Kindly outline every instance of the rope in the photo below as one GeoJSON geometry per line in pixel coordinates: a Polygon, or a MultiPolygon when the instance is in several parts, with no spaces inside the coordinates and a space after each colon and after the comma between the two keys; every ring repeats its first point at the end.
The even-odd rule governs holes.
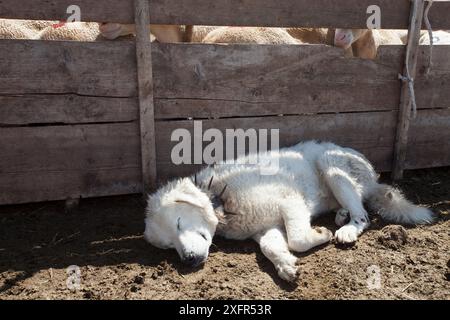
{"type": "MultiPolygon", "coordinates": [[[[410,115],[410,119],[415,119],[417,115],[417,107],[415,98],[414,83],[414,79],[411,77],[409,67],[409,59],[411,46],[409,42],[407,45],[407,49],[405,61],[405,67],[406,75],[398,74],[398,78],[404,82],[407,82],[410,94],[411,102],[412,113],[410,115]]],[[[413,2],[413,7],[411,15],[412,18],[416,17],[417,13],[417,0],[412,0],[413,2]]],[[[410,39],[411,38],[408,38],[408,43],[410,39]]]]}
{"type": "Polygon", "coordinates": [[[417,115],[417,107],[415,98],[414,83],[414,79],[409,76],[409,72],[407,70],[407,76],[404,76],[400,74],[398,75],[399,79],[405,82],[408,82],[408,85],[410,93],[412,109],[412,114],[410,115],[410,119],[415,119],[417,115]]]}
{"type": "Polygon", "coordinates": [[[427,68],[426,72],[427,76],[431,70],[433,65],[432,61],[433,47],[434,41],[433,37],[433,33],[430,21],[429,20],[428,15],[429,11],[433,4],[433,0],[428,0],[428,3],[426,8],[424,12],[424,21],[427,28],[430,41],[429,52],[429,59],[427,68]]]}
{"type": "MultiPolygon", "coordinates": [[[[398,78],[404,82],[407,82],[410,94],[411,102],[411,111],[410,119],[415,119],[417,115],[417,106],[415,97],[414,84],[414,79],[411,77],[409,67],[409,59],[411,46],[407,45],[406,59],[405,63],[406,67],[406,75],[398,74],[398,78]]],[[[427,6],[424,12],[424,21],[427,28],[430,41],[430,51],[428,64],[426,73],[429,74],[433,65],[432,63],[433,35],[431,24],[429,20],[428,15],[429,11],[432,6],[434,0],[428,0],[427,6]]],[[[417,13],[417,0],[411,0],[414,2],[413,5],[412,17],[415,17],[417,13]]]]}

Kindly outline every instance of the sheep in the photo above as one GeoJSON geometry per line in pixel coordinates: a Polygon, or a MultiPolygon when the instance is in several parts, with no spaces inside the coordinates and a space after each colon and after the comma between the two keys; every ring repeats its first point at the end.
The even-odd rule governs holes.
{"type": "Polygon", "coordinates": [[[22,26],[26,27],[27,28],[38,32],[48,27],[59,23],[58,22],[58,21],[37,20],[18,20],[22,26]]]}
{"type": "Polygon", "coordinates": [[[297,28],[289,28],[285,29],[279,28],[267,28],[245,27],[229,27],[207,26],[193,26],[193,28],[190,35],[186,36],[186,42],[199,43],[237,42],[244,43],[278,43],[299,44],[303,43],[314,44],[326,44],[333,45],[334,33],[332,33],[327,29],[297,28]],[[274,36],[281,37],[279,40],[268,39],[274,36]],[[266,33],[267,39],[261,40],[265,31],[266,33]],[[254,40],[251,35],[259,35],[254,40]],[[286,31],[290,36],[292,37],[286,36],[286,31]],[[297,39],[298,41],[293,40],[291,37],[297,39]],[[229,39],[235,39],[232,41],[229,39]]]}
{"type": "Polygon", "coordinates": [[[334,39],[334,29],[318,28],[287,28],[286,30],[290,35],[298,40],[303,43],[308,44],[318,44],[333,45],[334,39]]]}
{"type": "Polygon", "coordinates": [[[387,30],[369,29],[336,29],[335,33],[334,44],[336,46],[347,50],[351,48],[353,56],[365,59],[375,59],[377,54],[377,50],[380,45],[393,44],[398,44],[400,45],[404,44],[400,36],[397,32],[387,30]]]}
{"type": "MultiPolygon", "coordinates": [[[[433,31],[433,45],[450,45],[450,32],[441,30],[437,31],[433,31]]],[[[424,45],[430,45],[430,40],[428,32],[424,32],[421,36],[420,41],[419,39],[419,44],[424,45]]]]}
{"type": "Polygon", "coordinates": [[[0,19],[0,39],[35,39],[38,37],[38,33],[31,29],[25,27],[20,20],[0,19]]]}
{"type": "MultiPolygon", "coordinates": [[[[150,25],[150,31],[155,37],[159,42],[168,43],[174,43],[183,42],[184,33],[183,27],[178,25],[150,25]]],[[[135,24],[104,23],[100,25],[100,31],[103,37],[110,40],[113,40],[120,37],[130,35],[134,35],[136,32],[135,24]]]]}
{"type": "Polygon", "coordinates": [[[54,25],[48,26],[41,31],[39,35],[39,39],[44,40],[63,40],[86,41],[94,41],[101,40],[99,28],[99,23],[75,22],[70,23],[62,23],[59,25],[54,25]]]}
{"type": "Polygon", "coordinates": [[[305,44],[322,44],[333,45],[334,35],[334,31],[331,29],[307,28],[267,28],[245,27],[227,27],[205,26],[194,26],[192,37],[189,42],[195,42],[218,43],[218,34],[222,38],[221,42],[262,43],[305,44]],[[254,40],[251,35],[258,35],[254,40]],[[260,38],[267,36],[267,38],[263,40],[260,38]],[[279,39],[273,39],[273,37],[279,37],[279,39]],[[230,40],[227,38],[234,39],[233,41],[228,41],[230,40]]]}
{"type": "Polygon", "coordinates": [[[393,32],[398,35],[398,36],[402,42],[402,43],[406,45],[407,44],[408,30],[390,30],[393,32]]]}
{"type": "MultiPolygon", "coordinates": [[[[203,42],[204,39],[208,34],[217,29],[221,27],[213,26],[193,26],[190,32],[190,34],[185,35],[185,42],[199,43],[203,42]]],[[[188,28],[187,27],[185,33],[187,33],[188,28]]]]}
{"type": "Polygon", "coordinates": [[[248,27],[247,27],[222,27],[214,30],[207,34],[202,43],[244,43],[267,44],[301,44],[301,42],[290,35],[285,29],[279,28],[248,27]]]}

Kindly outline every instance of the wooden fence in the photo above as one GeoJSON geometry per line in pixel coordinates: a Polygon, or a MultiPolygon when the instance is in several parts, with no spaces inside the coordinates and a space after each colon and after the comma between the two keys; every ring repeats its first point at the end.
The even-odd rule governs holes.
{"type": "MultiPolygon", "coordinates": [[[[280,145],[286,146],[308,139],[330,140],[360,150],[382,171],[391,171],[402,84],[397,75],[403,73],[405,46],[386,46],[381,48],[376,60],[349,59],[337,48],[318,45],[214,45],[190,44],[148,44],[142,27],[136,41],[92,42],[0,40],[0,204],[6,204],[64,199],[68,197],[90,197],[143,192],[142,179],[152,186],[156,173],[160,182],[176,176],[189,174],[199,168],[194,165],[173,165],[171,158],[173,129],[185,128],[192,132],[194,120],[201,119],[204,128],[280,129],[280,145]]],[[[364,28],[367,20],[366,7],[378,4],[382,11],[382,28],[408,28],[410,12],[409,0],[218,0],[152,0],[149,13],[151,23],[166,24],[300,26],[364,28]]],[[[450,46],[436,46],[433,50],[433,69],[426,75],[429,46],[419,46],[415,82],[418,116],[410,124],[406,154],[405,169],[450,165],[450,46]]],[[[134,22],[135,14],[140,26],[148,22],[146,15],[130,0],[66,0],[32,0],[18,6],[16,0],[2,0],[0,4],[0,18],[53,19],[62,20],[69,5],[78,4],[84,21],[134,22]]],[[[450,29],[450,1],[435,1],[430,12],[430,20],[434,29],[450,29]]]]}

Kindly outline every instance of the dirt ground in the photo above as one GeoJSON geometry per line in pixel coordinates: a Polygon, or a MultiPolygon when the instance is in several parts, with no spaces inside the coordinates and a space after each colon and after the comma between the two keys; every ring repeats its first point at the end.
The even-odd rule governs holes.
{"type": "MultiPolygon", "coordinates": [[[[231,298],[256,299],[450,299],[450,168],[410,171],[399,185],[413,202],[431,207],[440,217],[435,225],[412,228],[386,225],[373,216],[371,228],[363,234],[354,246],[344,247],[331,243],[312,252],[299,255],[300,277],[296,284],[289,284],[279,279],[272,265],[260,252],[257,245],[251,241],[238,242],[216,238],[206,265],[196,270],[191,270],[181,264],[175,251],[162,251],[149,245],[142,239],[144,203],[139,196],[129,196],[82,200],[79,208],[67,213],[62,202],[0,207],[0,299],[227,299],[231,298]],[[69,279],[78,279],[66,269],[71,265],[79,266],[79,288],[69,279]]],[[[314,223],[324,225],[334,231],[334,215],[329,214],[314,223]]]]}

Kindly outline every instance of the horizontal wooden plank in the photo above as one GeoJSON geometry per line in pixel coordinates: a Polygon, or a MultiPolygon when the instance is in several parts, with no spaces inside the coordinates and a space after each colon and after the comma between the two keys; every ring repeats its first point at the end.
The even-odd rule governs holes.
{"type": "MultiPolygon", "coordinates": [[[[402,29],[407,29],[408,23],[410,2],[406,0],[316,0],[312,2],[307,0],[172,0],[150,0],[150,21],[156,24],[222,25],[227,26],[279,26],[294,27],[299,26],[310,27],[366,28],[368,15],[365,10],[371,5],[378,5],[381,10],[381,23],[383,28],[402,29]]],[[[69,16],[66,12],[68,7],[75,3],[71,0],[22,0],[19,6],[16,0],[1,0],[0,5],[0,17],[5,18],[56,20],[65,20],[69,16]]],[[[81,18],[85,21],[134,23],[133,8],[133,0],[77,0],[76,4],[81,8],[81,18]]],[[[450,10],[450,1],[435,1],[430,14],[430,19],[435,29],[450,29],[450,22],[447,15],[450,10]]]]}
{"type": "Polygon", "coordinates": [[[0,95],[25,94],[75,94],[87,96],[114,97],[128,97],[137,95],[135,51],[134,42],[130,41],[86,43],[63,41],[1,40],[0,45],[0,95]]]}
{"type": "Polygon", "coordinates": [[[433,46],[432,63],[432,67],[429,73],[427,73],[427,68],[429,64],[429,56],[430,50],[428,46],[420,46],[419,50],[417,66],[417,74],[415,80],[415,89],[417,104],[418,108],[450,108],[450,45],[433,46]]]}
{"type": "Polygon", "coordinates": [[[225,46],[211,46],[205,51],[205,45],[160,45],[154,52],[155,64],[154,68],[156,107],[156,118],[209,117],[255,116],[267,115],[380,110],[394,110],[398,108],[400,84],[398,74],[402,68],[403,47],[399,46],[384,47],[378,60],[348,59],[343,56],[343,51],[337,48],[317,45],[291,46],[257,46],[247,45],[225,46]]]}
{"type": "MultiPolygon", "coordinates": [[[[221,120],[206,120],[202,122],[203,131],[212,128],[218,128],[223,133],[227,129],[266,129],[271,128],[280,130],[280,147],[290,146],[302,141],[313,139],[331,141],[340,145],[353,148],[363,153],[375,166],[378,171],[390,171],[392,163],[393,144],[397,112],[375,112],[373,113],[353,113],[330,115],[311,115],[280,117],[244,118],[221,120]]],[[[450,165],[450,109],[442,110],[419,110],[417,119],[411,125],[406,168],[411,169],[445,166],[450,165]]],[[[158,155],[158,174],[162,181],[179,176],[187,176],[202,167],[198,165],[173,165],[171,161],[171,151],[176,142],[171,142],[171,133],[176,129],[185,128],[192,132],[193,128],[193,121],[157,121],[158,141],[157,147],[158,155]]]]}
{"type": "Polygon", "coordinates": [[[139,156],[139,131],[137,122],[130,123],[65,126],[23,127],[9,128],[0,128],[0,140],[2,152],[0,154],[0,204],[6,204],[64,199],[68,197],[87,197],[137,193],[141,191],[141,174],[139,156]]]}
{"type": "Polygon", "coordinates": [[[48,124],[66,124],[134,121],[139,119],[137,102],[137,98],[117,98],[95,97],[82,96],[70,94],[56,95],[32,95],[0,96],[0,125],[11,125],[48,124]]]}
{"type": "MultiPolygon", "coordinates": [[[[376,166],[378,170],[386,170],[390,169],[395,127],[396,112],[375,112],[373,113],[361,113],[310,115],[281,117],[237,118],[222,120],[206,120],[202,122],[204,131],[210,128],[217,128],[223,133],[228,129],[279,129],[280,147],[290,146],[302,141],[313,139],[332,141],[340,145],[354,148],[365,154],[376,166]]],[[[171,142],[171,134],[175,129],[184,128],[193,133],[194,121],[157,121],[156,126],[158,134],[157,152],[158,174],[162,180],[182,174],[192,173],[198,166],[181,165],[177,166],[173,165],[171,159],[172,148],[179,142],[171,142]]]]}
{"type": "MultiPolygon", "coordinates": [[[[141,192],[141,175],[139,153],[139,127],[136,121],[131,123],[0,128],[0,141],[2,148],[0,155],[0,204],[6,204],[64,199],[68,197],[90,197],[141,192]]],[[[371,113],[358,113],[310,115],[282,117],[267,117],[206,120],[202,122],[203,130],[210,128],[217,128],[221,130],[242,128],[269,129],[280,129],[280,146],[289,146],[303,140],[316,139],[333,141],[344,146],[352,147],[363,153],[382,171],[389,170],[391,165],[396,112],[375,112],[371,113]]],[[[440,110],[420,110],[417,120],[412,123],[407,158],[407,169],[450,165],[450,108],[440,110]]],[[[158,121],[156,125],[157,141],[157,162],[161,183],[168,179],[189,174],[200,168],[200,165],[173,165],[170,157],[172,148],[176,144],[170,140],[173,129],[186,128],[192,131],[193,121],[158,121]]]]}
{"type": "Polygon", "coordinates": [[[0,196],[0,204],[14,204],[38,202],[62,200],[70,198],[86,198],[141,193],[140,168],[126,168],[116,169],[111,169],[76,171],[64,171],[58,172],[38,171],[30,174],[18,173],[1,173],[0,189],[2,193],[0,196]]]}
{"type": "MultiPolygon", "coordinates": [[[[156,44],[152,49],[155,84],[155,117],[159,119],[212,118],[246,116],[265,116],[283,114],[296,114],[398,110],[400,83],[397,74],[401,71],[404,48],[400,46],[382,46],[376,60],[347,59],[338,48],[312,45],[298,46],[211,45],[189,44],[156,44]]],[[[99,43],[8,41],[0,42],[2,72],[0,76],[0,124],[113,122],[135,120],[137,115],[136,66],[133,42],[99,43]]],[[[419,108],[445,108],[449,99],[450,67],[448,57],[450,46],[435,46],[433,57],[434,68],[428,76],[424,74],[427,63],[428,47],[421,47],[416,85],[416,94],[419,108]]]]}
{"type": "Polygon", "coordinates": [[[446,166],[450,166],[450,106],[449,108],[438,110],[420,110],[416,119],[412,121],[410,125],[408,147],[406,157],[406,169],[446,166]]]}
{"type": "MultiPolygon", "coordinates": [[[[310,45],[300,46],[207,45],[181,44],[176,45],[160,44],[153,47],[155,114],[158,119],[195,117],[199,118],[309,113],[380,110],[395,110],[398,105],[398,93],[400,84],[397,75],[401,68],[402,47],[394,46],[381,50],[379,60],[344,59],[342,50],[332,47],[310,45]]],[[[0,56],[2,71],[0,75],[0,97],[6,95],[12,106],[0,112],[4,114],[35,95],[70,95],[66,97],[56,97],[55,101],[49,102],[49,113],[52,108],[68,109],[60,104],[78,96],[71,104],[92,105],[93,97],[100,97],[96,107],[102,109],[107,97],[134,98],[130,100],[125,99],[111,103],[120,109],[126,103],[130,103],[130,110],[135,107],[136,87],[136,72],[135,49],[132,42],[94,43],[21,41],[0,41],[0,51],[6,52],[0,56]],[[17,101],[13,101],[10,95],[25,95],[17,101]]],[[[27,113],[18,106],[18,115],[27,113]]],[[[114,107],[108,112],[115,113],[114,107]]],[[[117,122],[121,117],[119,112],[117,122]]]]}

